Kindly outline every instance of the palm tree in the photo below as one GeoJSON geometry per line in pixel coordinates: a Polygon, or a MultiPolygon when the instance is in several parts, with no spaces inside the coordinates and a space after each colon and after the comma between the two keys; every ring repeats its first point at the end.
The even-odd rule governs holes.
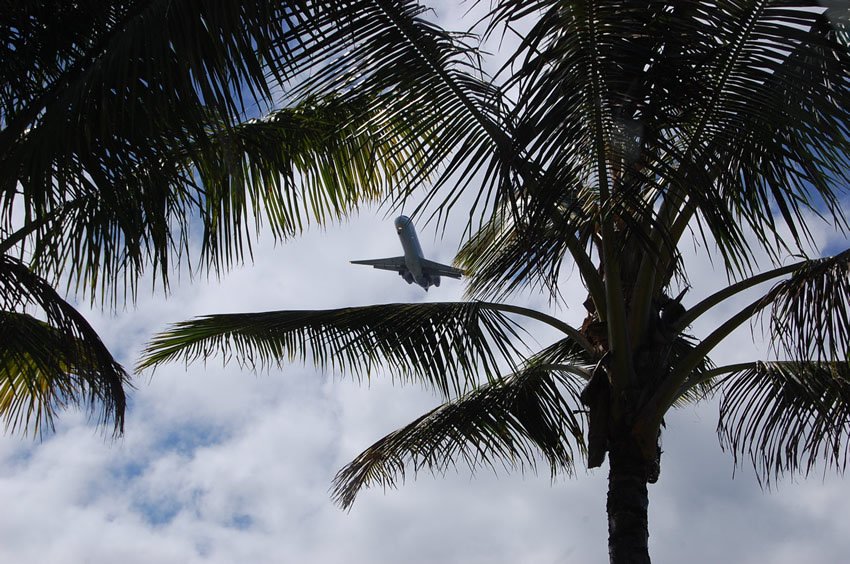
{"type": "Polygon", "coordinates": [[[389,188],[423,171],[412,143],[399,148],[393,137],[413,123],[369,114],[381,98],[299,97],[297,104],[287,100],[295,78],[308,63],[321,62],[321,17],[322,9],[309,2],[257,1],[226,3],[133,0],[108,3],[16,2],[2,9],[0,60],[0,357],[0,412],[8,427],[39,430],[65,405],[83,405],[122,432],[129,377],[62,291],[112,308],[120,301],[135,298],[140,277],[147,273],[167,290],[174,269],[216,273],[249,256],[255,229],[267,221],[276,237],[291,237],[311,221],[319,223],[344,216],[362,202],[384,197],[389,188]]]}
{"type": "Polygon", "coordinates": [[[805,256],[814,239],[808,223],[821,220],[843,234],[850,160],[850,14],[848,8],[798,0],[722,2],[497,1],[482,24],[482,39],[518,34],[519,45],[493,78],[482,72],[483,53],[470,35],[453,35],[426,21],[415,2],[358,1],[350,19],[327,19],[355,38],[346,56],[324,58],[322,68],[304,84],[305,92],[343,99],[385,93],[381,115],[405,116],[414,107],[418,122],[402,134],[400,147],[426,151],[431,178],[423,206],[443,221],[458,205],[460,193],[473,191],[469,238],[456,259],[469,273],[468,302],[382,305],[334,310],[212,315],[178,324],[153,339],[138,366],[144,368],[179,359],[191,361],[221,352],[251,366],[301,360],[364,378],[380,365],[400,380],[423,382],[439,391],[445,403],[376,442],[337,474],[334,498],[347,509],[363,487],[397,485],[410,467],[438,472],[453,464],[526,466],[546,463],[553,474],[571,471],[581,461],[594,468],[609,460],[609,546],[611,562],[648,562],[647,485],[659,479],[661,434],[668,409],[720,395],[719,439],[738,457],[749,457],[763,481],[811,469],[818,463],[845,468],[850,428],[850,249],[828,257],[805,256]],[[560,294],[562,267],[569,262],[579,273],[587,291],[585,323],[575,328],[548,314],[504,303],[517,290],[545,291],[555,303],[576,298],[560,294]],[[762,319],[775,356],[729,365],[709,355],[734,329],[762,319]],[[700,243],[711,261],[725,268],[730,285],[718,292],[692,300],[681,246],[700,243]],[[746,291],[757,296],[706,335],[691,335],[688,329],[697,319],[746,291]],[[542,350],[528,352],[516,319],[526,317],[561,330],[561,339],[542,350]],[[758,264],[756,255],[766,252],[773,264],[758,264]]]}

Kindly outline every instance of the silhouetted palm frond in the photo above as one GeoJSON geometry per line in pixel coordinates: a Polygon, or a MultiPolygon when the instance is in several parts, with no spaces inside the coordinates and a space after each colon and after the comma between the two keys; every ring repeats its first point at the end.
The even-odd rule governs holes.
{"type": "Polygon", "coordinates": [[[0,412],[8,428],[28,430],[30,424],[36,433],[42,431],[43,424],[51,426],[55,411],[70,405],[85,406],[102,424],[113,423],[116,434],[123,432],[125,405],[125,387],[129,386],[129,377],[104,346],[96,332],[74,308],[66,302],[43,280],[34,275],[22,263],[3,255],[0,259],[0,390],[0,412]],[[47,319],[41,320],[21,311],[27,308],[35,309],[47,319]]]}
{"type": "Polygon", "coordinates": [[[218,353],[250,366],[264,366],[295,360],[310,361],[318,367],[348,372],[360,377],[368,377],[383,365],[394,378],[420,381],[448,396],[453,393],[459,393],[478,382],[481,376],[496,378],[502,370],[519,361],[521,352],[513,342],[521,336],[521,329],[503,313],[484,302],[459,303],[390,304],[319,311],[285,311],[258,313],[212,315],[179,323],[154,338],[147,347],[138,366],[142,369],[179,359],[189,362],[218,353]]]}
{"type": "Polygon", "coordinates": [[[717,427],[721,445],[731,451],[737,464],[740,457],[749,456],[760,479],[766,483],[785,473],[807,473],[819,463],[842,470],[846,467],[850,445],[850,365],[846,360],[842,362],[783,362],[755,363],[739,370],[724,379],[721,388],[720,419],[717,427]]]}
{"type": "Polygon", "coordinates": [[[496,212],[461,248],[456,258],[456,264],[469,273],[466,294],[471,297],[502,300],[514,293],[525,289],[547,291],[553,298],[557,296],[559,279],[564,261],[571,258],[571,244],[588,247],[587,237],[582,235],[593,230],[586,218],[582,220],[577,212],[566,209],[573,204],[565,204],[564,217],[556,227],[551,219],[544,219],[529,225],[517,225],[509,211],[496,212]]]}
{"type": "MultiPolygon", "coordinates": [[[[482,212],[513,189],[512,175],[517,170],[507,163],[511,154],[511,125],[507,120],[507,101],[501,91],[482,72],[476,37],[447,31],[424,18],[427,8],[414,1],[361,0],[344,4],[329,3],[312,22],[321,37],[311,44],[311,64],[316,69],[300,86],[300,91],[307,92],[392,94],[383,100],[382,110],[396,119],[413,114],[420,126],[402,146],[427,140],[429,162],[441,164],[440,173],[428,189],[426,201],[435,200],[440,212],[449,213],[462,191],[474,182],[482,194],[475,206],[482,212]],[[351,41],[344,52],[338,48],[341,41],[351,41]]],[[[395,196],[404,199],[409,191],[402,189],[395,196]]]]}
{"type": "Polygon", "coordinates": [[[850,358],[850,249],[832,257],[809,261],[793,273],[789,279],[778,284],[770,293],[770,329],[773,345],[798,360],[830,361],[850,358]]]}
{"type": "Polygon", "coordinates": [[[462,461],[473,471],[482,466],[516,468],[536,468],[538,456],[542,455],[549,465],[553,477],[560,472],[572,473],[577,453],[584,454],[583,424],[575,414],[580,404],[578,397],[583,379],[569,372],[530,366],[508,377],[484,384],[455,400],[445,403],[378,441],[359,455],[339,472],[334,479],[333,496],[343,508],[349,508],[362,488],[375,486],[392,487],[404,481],[407,464],[412,465],[414,473],[426,468],[434,473],[442,474],[462,461]]]}
{"type": "MultiPolygon", "coordinates": [[[[419,187],[439,163],[426,164],[421,153],[434,118],[381,89],[294,97],[283,82],[316,66],[326,69],[327,57],[343,57],[356,41],[362,6],[300,1],[284,4],[259,0],[219,6],[203,2],[118,2],[106,8],[84,2],[54,10],[53,3],[33,2],[14,6],[0,24],[9,33],[0,85],[0,211],[0,232],[4,251],[20,240],[34,245],[39,273],[51,281],[66,273],[82,292],[104,290],[104,299],[123,289],[132,289],[144,269],[152,268],[166,286],[171,266],[189,264],[189,219],[199,216],[204,223],[203,265],[219,271],[249,255],[254,216],[266,221],[276,235],[292,235],[307,223],[339,219],[363,201],[374,201],[419,187]],[[13,209],[24,214],[23,224],[13,219],[13,209]]],[[[393,30],[392,21],[370,23],[393,30]]]]}

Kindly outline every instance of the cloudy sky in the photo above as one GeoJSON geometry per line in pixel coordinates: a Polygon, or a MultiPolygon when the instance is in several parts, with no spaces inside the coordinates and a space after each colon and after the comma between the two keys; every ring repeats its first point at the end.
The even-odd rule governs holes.
{"type": "MultiPolygon", "coordinates": [[[[607,467],[550,482],[548,475],[458,471],[438,478],[425,473],[396,491],[366,490],[347,514],[330,502],[329,487],[336,471],[370,443],[437,404],[437,398],[421,388],[395,386],[380,376],[364,386],[296,364],[257,375],[212,358],[206,365],[170,365],[137,378],[123,439],[109,441],[78,412],[64,412],[55,433],[38,442],[19,436],[0,437],[0,563],[264,563],[293,562],[362,564],[392,562],[537,563],[600,562],[607,561],[605,505],[607,467]]],[[[656,562],[841,562],[850,554],[850,522],[845,518],[850,483],[831,474],[781,482],[773,492],[761,491],[746,464],[733,473],[732,456],[721,451],[715,433],[717,403],[711,402],[668,415],[660,482],[650,487],[650,550],[656,562]]],[[[393,256],[401,253],[389,210],[370,209],[329,230],[313,229],[296,241],[275,245],[265,237],[256,250],[254,264],[232,271],[220,280],[179,283],[167,301],[160,292],[142,293],[136,305],[118,313],[89,312],[90,321],[125,365],[132,367],[146,341],[166,324],[206,313],[328,308],[390,302],[446,301],[460,299],[464,286],[451,280],[427,293],[392,274],[348,264],[351,259],[393,256]]],[[[462,225],[452,224],[441,239],[432,225],[419,225],[420,239],[428,257],[449,264],[460,242],[462,225]]],[[[513,302],[551,311],[578,325],[584,297],[575,274],[563,282],[571,307],[552,311],[544,296],[520,295],[513,302]]],[[[726,281],[705,262],[702,250],[687,248],[694,288],[685,301],[691,303],[726,281]]],[[[712,355],[719,364],[765,357],[745,328],[712,355]]],[[[835,247],[838,242],[816,227],[821,247],[835,247]]],[[[722,317],[723,311],[693,329],[698,335],[722,317]]],[[[538,331],[542,345],[552,335],[538,331]]]]}

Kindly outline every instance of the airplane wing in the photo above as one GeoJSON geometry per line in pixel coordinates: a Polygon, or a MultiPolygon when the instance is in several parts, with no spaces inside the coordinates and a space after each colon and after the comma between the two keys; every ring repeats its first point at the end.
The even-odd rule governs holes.
{"type": "Polygon", "coordinates": [[[353,264],[374,266],[374,268],[394,271],[399,272],[406,271],[407,269],[404,255],[399,257],[395,257],[379,259],[349,261],[353,264]]]}
{"type": "Polygon", "coordinates": [[[431,261],[424,258],[420,260],[424,271],[430,274],[437,274],[437,275],[460,279],[464,273],[463,270],[431,261]]]}

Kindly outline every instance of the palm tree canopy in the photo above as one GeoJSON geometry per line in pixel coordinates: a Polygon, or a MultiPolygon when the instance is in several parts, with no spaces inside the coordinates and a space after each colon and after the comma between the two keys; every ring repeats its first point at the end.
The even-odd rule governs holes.
{"type": "MultiPolygon", "coordinates": [[[[737,453],[751,453],[763,471],[807,469],[818,458],[843,467],[848,421],[842,382],[850,346],[848,253],[782,264],[789,253],[804,254],[813,240],[810,222],[818,218],[844,234],[850,159],[850,14],[847,7],[802,1],[696,2],[549,1],[496,3],[481,24],[480,41],[512,37],[519,43],[496,74],[487,75],[474,35],[448,33],[427,21],[418,3],[377,0],[350,3],[358,9],[341,23],[332,8],[315,21],[317,26],[337,26],[314,53],[323,66],[299,87],[310,94],[347,101],[387,93],[380,117],[417,115],[416,126],[402,131],[397,141],[414,155],[424,150],[431,179],[422,207],[445,221],[468,191],[476,196],[468,213],[470,237],[457,258],[470,275],[470,297],[503,299],[522,289],[543,290],[559,302],[562,267],[575,265],[587,289],[587,317],[581,328],[568,328],[562,347],[514,359],[502,382],[484,363],[482,388],[470,388],[470,372],[447,370],[455,392],[445,405],[375,444],[340,474],[334,490],[346,506],[364,483],[394,484],[408,459],[438,471],[456,457],[485,461],[522,459],[517,443],[538,448],[554,468],[569,463],[545,442],[534,442],[509,403],[491,398],[528,380],[526,369],[547,375],[534,404],[560,410],[564,422],[580,417],[567,433],[552,432],[565,453],[586,452],[591,466],[600,464],[615,431],[638,437],[646,460],[653,462],[663,415],[673,405],[684,405],[721,391],[721,437],[737,453]],[[781,361],[715,366],[707,354],[737,327],[765,315],[770,317],[770,333],[781,361]],[[731,277],[730,286],[688,309],[682,304],[688,273],[679,251],[689,233],[731,277]],[[683,333],[701,314],[754,287],[759,297],[701,340],[683,333]],[[335,50],[339,38],[351,33],[352,43],[345,54],[335,50]],[[765,252],[776,263],[764,271],[756,257],[765,252]],[[764,390],[782,386],[781,402],[764,390]],[[492,433],[481,434],[498,420],[507,422],[492,433]],[[564,388],[562,374],[579,379],[564,388]],[[553,388],[562,396],[556,403],[548,399],[553,388]]],[[[214,316],[183,323],[154,340],[140,365],[207,356],[218,350],[283,360],[310,344],[314,363],[350,357],[349,342],[372,343],[356,352],[370,366],[377,353],[394,371],[434,382],[419,363],[436,349],[425,335],[378,345],[336,312],[274,312],[241,318],[214,316]],[[268,320],[299,319],[298,337],[285,337],[268,320]]],[[[506,350],[504,341],[461,340],[462,331],[481,332],[456,318],[455,330],[441,327],[461,347],[452,351],[480,362],[484,345],[506,350]]],[[[424,304],[413,317],[398,320],[399,334],[436,330],[424,304]]],[[[385,305],[357,312],[376,324],[385,305]]],[[[396,197],[404,198],[412,184],[403,184],[396,197]]]]}
{"type": "Polygon", "coordinates": [[[196,215],[203,221],[202,249],[213,267],[225,267],[243,256],[251,215],[266,216],[278,235],[293,235],[308,221],[341,217],[361,200],[375,199],[402,180],[415,156],[403,150],[388,151],[396,130],[406,124],[373,119],[371,132],[362,120],[368,109],[366,101],[310,98],[284,104],[285,82],[299,67],[305,47],[297,39],[315,30],[302,20],[312,9],[309,3],[250,2],[217,7],[201,1],[173,5],[172,1],[113,3],[106,9],[94,2],[55,12],[51,6],[25,2],[5,15],[8,34],[0,100],[3,190],[0,194],[5,232],[13,233],[13,205],[22,213],[38,270],[53,278],[67,273],[83,292],[132,286],[144,267],[152,267],[166,285],[172,261],[186,259],[190,218],[196,215]]]}
{"type": "MultiPolygon", "coordinates": [[[[42,284],[55,286],[110,306],[135,295],[139,278],[147,271],[166,288],[175,270],[218,272],[250,256],[252,238],[265,223],[276,237],[291,237],[310,223],[339,219],[363,203],[386,198],[390,187],[416,185],[426,179],[430,168],[421,165],[422,152],[408,130],[423,131],[414,114],[378,114],[384,94],[363,92],[363,96],[297,95],[294,79],[351,43],[349,36],[336,37],[328,22],[354,13],[308,1],[285,2],[253,1],[222,5],[199,1],[139,0],[113,3],[81,2],[59,6],[51,2],[13,3],[3,9],[0,81],[0,250],[5,258],[23,263],[42,284]]],[[[32,313],[71,340],[97,336],[60,323],[50,311],[70,307],[59,295],[41,294],[42,301],[23,299],[22,288],[3,297],[4,331],[32,325],[12,322],[32,313]]],[[[103,399],[120,429],[125,398],[110,384],[116,396],[93,394],[93,406],[103,399]]],[[[44,386],[71,376],[66,368],[79,362],[40,363],[56,370],[39,372],[44,386]]],[[[24,357],[38,358],[39,350],[6,352],[22,362],[6,365],[10,379],[23,378],[24,357]]],[[[17,421],[22,415],[11,406],[29,404],[23,399],[4,404],[3,414],[17,421]]],[[[104,383],[114,381],[113,359],[104,357],[104,383]]]]}

